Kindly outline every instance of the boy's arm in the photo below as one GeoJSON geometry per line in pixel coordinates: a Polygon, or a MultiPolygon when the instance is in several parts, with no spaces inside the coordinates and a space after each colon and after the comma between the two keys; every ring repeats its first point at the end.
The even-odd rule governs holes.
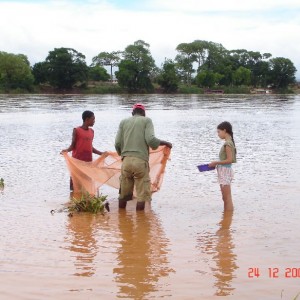
{"type": "Polygon", "coordinates": [[[73,129],[72,140],[71,145],[66,149],[62,150],[61,153],[61,154],[65,152],[69,152],[73,150],[75,148],[76,140],[76,130],[75,128],[73,129]]]}
{"type": "Polygon", "coordinates": [[[105,152],[102,152],[93,147],[92,151],[94,152],[92,153],[99,155],[101,155],[105,152]]]}

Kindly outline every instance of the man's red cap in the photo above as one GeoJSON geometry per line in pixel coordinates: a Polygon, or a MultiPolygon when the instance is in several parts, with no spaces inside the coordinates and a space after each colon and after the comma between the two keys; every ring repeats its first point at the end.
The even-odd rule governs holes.
{"type": "Polygon", "coordinates": [[[138,108],[144,110],[145,112],[145,106],[139,103],[137,103],[133,105],[133,110],[138,108]]]}

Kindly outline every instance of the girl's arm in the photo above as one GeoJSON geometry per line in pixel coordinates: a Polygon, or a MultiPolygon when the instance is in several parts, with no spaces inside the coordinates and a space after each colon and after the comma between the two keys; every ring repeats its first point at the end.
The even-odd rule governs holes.
{"type": "Polygon", "coordinates": [[[222,161],[214,161],[209,164],[209,167],[216,167],[216,165],[221,165],[232,164],[233,160],[232,149],[230,146],[225,146],[225,148],[227,159],[222,161]]]}
{"type": "Polygon", "coordinates": [[[65,152],[69,152],[73,150],[75,148],[76,140],[76,130],[75,128],[73,129],[72,140],[71,145],[66,149],[62,150],[61,153],[61,154],[65,152]]]}

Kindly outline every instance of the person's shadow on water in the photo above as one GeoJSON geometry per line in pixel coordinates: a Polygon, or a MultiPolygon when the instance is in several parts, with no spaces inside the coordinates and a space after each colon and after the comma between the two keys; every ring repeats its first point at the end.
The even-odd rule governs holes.
{"type": "Polygon", "coordinates": [[[115,280],[119,288],[118,294],[118,298],[135,299],[143,299],[151,293],[159,291],[163,293],[168,291],[161,291],[158,282],[160,278],[168,276],[173,270],[169,267],[168,254],[168,247],[169,241],[164,235],[160,222],[155,213],[151,211],[134,213],[126,211],[119,211],[118,223],[120,238],[120,246],[117,252],[117,264],[119,265],[112,270],[115,275],[115,280]]]}
{"type": "Polygon", "coordinates": [[[226,211],[228,212],[223,212],[221,221],[219,223],[219,229],[214,233],[206,232],[199,235],[198,240],[199,247],[203,253],[210,255],[215,263],[215,267],[210,267],[216,280],[214,285],[216,289],[215,295],[220,296],[225,296],[232,295],[235,287],[232,287],[232,281],[234,277],[234,272],[238,267],[236,263],[236,255],[234,252],[234,243],[232,237],[231,225],[233,216],[233,211],[226,211]]]}

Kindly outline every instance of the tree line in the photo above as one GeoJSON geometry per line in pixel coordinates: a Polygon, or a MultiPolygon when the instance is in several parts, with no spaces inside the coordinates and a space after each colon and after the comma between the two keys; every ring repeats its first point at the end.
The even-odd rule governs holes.
{"type": "Polygon", "coordinates": [[[15,54],[0,52],[0,89],[7,91],[18,88],[31,91],[35,85],[46,84],[58,90],[70,90],[76,85],[86,87],[88,81],[112,81],[115,76],[120,86],[130,92],[154,92],[154,85],[160,86],[163,91],[169,93],[176,92],[180,84],[188,86],[195,85],[202,88],[207,88],[235,86],[247,86],[264,88],[268,86],[277,89],[284,89],[295,82],[296,68],[290,59],[282,57],[273,58],[272,54],[253,51],[248,51],[244,49],[228,50],[221,44],[202,40],[196,40],[190,43],[181,43],[176,48],[177,54],[174,59],[166,58],[161,67],[157,67],[150,51],[150,45],[141,39],[126,47],[123,51],[101,52],[92,59],[92,63],[88,66],[83,54],[71,48],[56,48],[48,53],[46,59],[31,66],[26,56],[22,54],[15,54]],[[107,71],[105,67],[109,67],[110,75],[107,71]],[[114,67],[118,70],[113,74],[114,67]]]}

